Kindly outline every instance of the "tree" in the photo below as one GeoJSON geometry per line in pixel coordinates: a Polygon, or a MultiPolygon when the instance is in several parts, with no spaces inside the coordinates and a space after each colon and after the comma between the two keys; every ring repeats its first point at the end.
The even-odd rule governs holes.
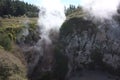
{"type": "Polygon", "coordinates": [[[39,12],[39,10],[36,6],[26,3],[22,1],[16,0],[0,0],[0,16],[3,17],[5,15],[18,16],[20,16],[26,14],[27,15],[29,11],[29,13],[32,12],[30,13],[35,14],[39,12]]]}

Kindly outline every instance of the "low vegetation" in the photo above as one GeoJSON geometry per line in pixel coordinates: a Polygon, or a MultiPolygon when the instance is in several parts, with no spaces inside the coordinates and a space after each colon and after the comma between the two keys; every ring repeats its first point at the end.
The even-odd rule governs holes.
{"type": "MultiPolygon", "coordinates": [[[[1,71],[0,76],[0,80],[27,80],[26,75],[27,75],[27,71],[26,66],[25,58],[22,52],[16,44],[17,42],[17,37],[22,34],[22,31],[27,25],[29,32],[30,30],[31,34],[34,34],[34,30],[36,29],[37,19],[38,18],[29,18],[19,17],[15,18],[17,17],[9,19],[7,18],[1,19],[0,32],[0,73],[1,71]]],[[[29,39],[36,37],[33,35],[33,36],[31,35],[31,37],[27,39],[29,39]]]]}
{"type": "Polygon", "coordinates": [[[0,49],[0,80],[27,80],[26,75],[26,68],[24,64],[23,66],[23,63],[16,57],[11,53],[7,52],[2,49],[0,49]]]}
{"type": "Polygon", "coordinates": [[[33,41],[31,40],[37,37],[33,35],[35,35],[38,33],[34,33],[36,29],[37,19],[39,10],[37,6],[30,4],[24,2],[19,0],[1,0],[0,3],[0,80],[28,80],[27,77],[27,67],[26,69],[27,64],[25,60],[25,58],[22,51],[20,49],[17,44],[18,40],[18,37],[22,35],[23,34],[22,32],[26,27],[30,33],[30,35],[26,37],[26,42],[29,41],[33,41]]]}
{"type": "Polygon", "coordinates": [[[23,28],[27,26],[30,27],[31,30],[35,29],[35,27],[37,23],[37,18],[28,18],[30,19],[26,18],[21,17],[17,18],[13,18],[11,19],[5,18],[7,19],[1,19],[0,34],[0,38],[1,36],[0,41],[0,45],[6,50],[10,50],[12,45],[11,46],[12,41],[14,43],[15,42],[16,44],[17,37],[21,32],[23,28]]]}

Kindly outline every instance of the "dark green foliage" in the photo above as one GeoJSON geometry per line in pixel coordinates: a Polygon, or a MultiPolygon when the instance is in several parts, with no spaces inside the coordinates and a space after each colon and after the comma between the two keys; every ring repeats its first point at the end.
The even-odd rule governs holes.
{"type": "Polygon", "coordinates": [[[55,61],[55,64],[54,73],[53,73],[55,78],[58,80],[64,80],[66,75],[68,71],[68,60],[67,56],[66,56],[61,52],[59,47],[58,46],[55,50],[55,55],[54,55],[56,63],[55,61]]]}
{"type": "Polygon", "coordinates": [[[11,42],[10,37],[6,34],[0,34],[0,44],[3,48],[4,47],[5,50],[10,50],[11,48],[11,42]]]}
{"type": "Polygon", "coordinates": [[[16,38],[19,33],[21,32],[22,28],[23,27],[18,27],[20,28],[1,28],[0,31],[0,46],[1,46],[6,50],[11,50],[12,46],[12,44],[10,43],[15,42],[16,42],[16,38]]]}
{"type": "Polygon", "coordinates": [[[8,17],[9,18],[9,16],[7,16],[7,15],[11,15],[11,16],[21,16],[25,14],[27,15],[28,12],[32,12],[32,15],[31,16],[34,15],[39,12],[39,9],[35,6],[27,3],[24,3],[23,1],[19,1],[19,0],[0,0],[0,16],[2,16],[2,17],[8,17]],[[5,16],[6,15],[6,16],[5,16]]]}

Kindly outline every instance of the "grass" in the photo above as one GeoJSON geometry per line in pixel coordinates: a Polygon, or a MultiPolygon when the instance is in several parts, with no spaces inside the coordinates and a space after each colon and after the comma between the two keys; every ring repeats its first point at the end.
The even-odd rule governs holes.
{"type": "Polygon", "coordinates": [[[35,27],[37,23],[37,18],[33,18],[21,17],[12,17],[10,18],[0,18],[0,45],[2,49],[2,47],[6,50],[10,50],[11,48],[11,42],[16,42],[16,40],[19,33],[20,35],[20,33],[25,26],[29,26],[31,30],[32,29],[33,30],[37,28],[35,27]]]}
{"type": "Polygon", "coordinates": [[[4,51],[3,49],[0,49],[0,80],[25,80],[26,78],[26,69],[24,64],[23,66],[23,63],[19,60],[21,59],[19,59],[12,54],[12,53],[4,51]]]}
{"type": "Polygon", "coordinates": [[[85,16],[85,12],[81,11],[83,10],[76,9],[76,10],[67,16],[67,20],[71,19],[72,18],[79,18],[85,16]]]}
{"type": "Polygon", "coordinates": [[[26,69],[26,64],[24,56],[22,52],[16,44],[16,38],[22,29],[23,28],[24,28],[27,23],[30,28],[30,29],[34,30],[35,25],[36,27],[37,22],[37,18],[33,18],[21,17],[12,17],[10,18],[0,18],[0,80],[27,80],[26,77],[27,74],[26,69]]]}
{"type": "Polygon", "coordinates": [[[37,24],[37,18],[33,18],[21,17],[14,17],[10,18],[0,18],[0,28],[7,28],[11,27],[9,28],[13,27],[12,28],[20,27],[26,24],[24,23],[27,22],[32,24],[34,24],[32,23],[37,24]]]}

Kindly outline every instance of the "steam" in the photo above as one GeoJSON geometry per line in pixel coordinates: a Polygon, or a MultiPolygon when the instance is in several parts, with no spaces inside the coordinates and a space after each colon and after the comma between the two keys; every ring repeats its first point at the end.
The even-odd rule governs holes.
{"type": "Polygon", "coordinates": [[[113,39],[115,40],[115,38],[118,39],[117,37],[119,36],[116,36],[120,34],[119,29],[120,31],[120,28],[118,22],[116,21],[114,17],[118,16],[119,14],[118,15],[118,10],[120,2],[120,0],[81,0],[81,6],[82,6],[84,11],[88,13],[89,15],[86,16],[90,18],[88,19],[92,19],[93,23],[95,23],[99,26],[97,27],[102,30],[103,29],[106,27],[110,28],[109,29],[108,32],[108,36],[109,36],[113,39]]]}
{"type": "Polygon", "coordinates": [[[53,1],[47,0],[42,0],[42,3],[40,8],[39,17],[38,23],[39,27],[39,33],[41,34],[39,34],[41,38],[37,43],[34,48],[38,51],[39,51],[39,55],[35,55],[38,56],[34,58],[36,58],[34,62],[35,63],[34,65],[35,67],[38,63],[39,65],[39,61],[41,57],[42,56],[43,56],[42,61],[41,65],[42,64],[43,65],[41,69],[44,71],[51,70],[52,68],[52,64],[50,64],[54,61],[52,61],[54,45],[53,43],[56,41],[54,40],[58,38],[55,38],[58,36],[59,30],[61,26],[66,18],[64,12],[64,7],[59,0],[51,0],[53,1]]]}
{"type": "Polygon", "coordinates": [[[59,0],[51,0],[53,1],[47,0],[42,0],[42,5],[40,9],[39,18],[38,22],[40,29],[41,34],[41,38],[47,40],[48,43],[52,43],[51,42],[49,35],[51,30],[55,30],[55,31],[59,32],[59,29],[64,21],[65,20],[64,7],[59,0]]]}
{"type": "Polygon", "coordinates": [[[28,31],[29,25],[28,26],[29,21],[28,18],[25,22],[24,20],[24,24],[25,26],[22,31],[22,35],[26,37],[27,36],[29,35],[29,29],[28,31]]]}
{"type": "Polygon", "coordinates": [[[88,11],[90,14],[91,15],[97,18],[102,19],[112,19],[112,16],[116,14],[117,14],[117,9],[119,5],[120,1],[120,0],[81,0],[81,4],[85,11],[88,11]]]}
{"type": "MultiPolygon", "coordinates": [[[[38,23],[38,27],[37,32],[40,38],[39,39],[36,43],[31,46],[27,45],[24,48],[23,46],[23,51],[27,52],[25,53],[30,53],[29,55],[27,54],[26,59],[28,59],[28,76],[32,76],[35,71],[36,69],[37,71],[36,66],[38,66],[39,65],[40,70],[45,71],[51,70],[52,68],[52,64],[50,64],[54,61],[52,61],[54,46],[54,42],[57,41],[58,33],[59,35],[59,30],[64,21],[65,21],[66,17],[64,11],[64,7],[60,1],[61,0],[51,0],[53,1],[47,0],[42,0],[40,5],[40,9],[38,23]],[[29,60],[29,56],[30,54],[30,58],[29,60]],[[41,63],[42,66],[40,66],[41,63]]],[[[29,26],[26,24],[27,22],[25,24],[26,26],[24,30],[23,29],[23,34],[21,35],[28,36],[30,34],[28,30],[29,26]]]]}

